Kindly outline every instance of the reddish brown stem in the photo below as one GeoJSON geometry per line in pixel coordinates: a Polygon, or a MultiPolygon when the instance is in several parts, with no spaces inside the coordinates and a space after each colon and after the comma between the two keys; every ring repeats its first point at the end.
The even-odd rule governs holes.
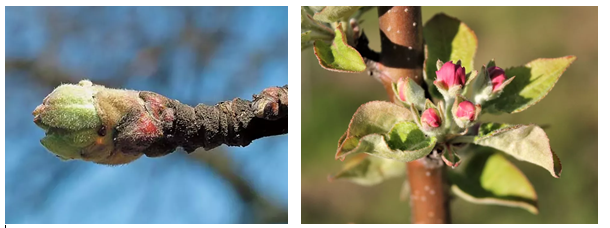
{"type": "MultiPolygon", "coordinates": [[[[394,98],[391,83],[396,81],[400,78],[409,77],[421,85],[423,77],[422,69],[424,60],[423,29],[421,14],[421,7],[378,7],[380,32],[382,48],[379,67],[382,82],[392,102],[394,98]]],[[[447,192],[444,183],[443,165],[439,165],[440,156],[433,154],[427,157],[407,163],[408,178],[411,191],[411,223],[449,223],[449,212],[447,192]]]]}

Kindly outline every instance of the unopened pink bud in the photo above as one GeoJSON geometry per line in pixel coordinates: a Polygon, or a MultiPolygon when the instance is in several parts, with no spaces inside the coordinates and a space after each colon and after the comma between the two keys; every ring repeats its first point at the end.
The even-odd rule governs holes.
{"type": "Polygon", "coordinates": [[[459,118],[462,119],[467,119],[471,121],[474,121],[476,112],[474,104],[469,101],[463,101],[460,103],[459,104],[455,115],[459,118]]]}
{"type": "Polygon", "coordinates": [[[502,83],[506,80],[505,71],[499,67],[495,66],[491,67],[490,66],[487,70],[489,74],[492,84],[492,90],[493,92],[497,91],[502,83]]]}
{"type": "Polygon", "coordinates": [[[437,112],[434,108],[430,108],[426,110],[422,113],[422,115],[421,120],[422,124],[435,128],[440,126],[441,122],[442,122],[440,117],[439,117],[437,112]]]}
{"type": "Polygon", "coordinates": [[[465,68],[459,63],[454,65],[452,61],[447,61],[449,62],[444,63],[440,70],[436,72],[437,76],[436,81],[441,82],[448,88],[459,85],[464,86],[465,82],[465,68]]]}
{"type": "Polygon", "coordinates": [[[405,102],[407,101],[406,94],[406,82],[405,78],[400,78],[396,84],[397,90],[400,100],[405,102]]]}

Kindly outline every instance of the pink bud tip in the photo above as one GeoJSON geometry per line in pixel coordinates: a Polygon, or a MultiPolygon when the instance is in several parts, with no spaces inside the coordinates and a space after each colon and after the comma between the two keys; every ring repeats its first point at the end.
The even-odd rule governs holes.
{"type": "Polygon", "coordinates": [[[441,120],[438,114],[434,108],[429,108],[422,113],[421,122],[426,125],[434,128],[439,127],[441,123],[441,120]]]}
{"type": "Polygon", "coordinates": [[[492,84],[492,90],[493,92],[497,91],[502,83],[506,80],[505,71],[502,69],[496,66],[492,66],[494,67],[489,67],[487,70],[489,74],[492,84]]]}
{"type": "Polygon", "coordinates": [[[465,68],[460,65],[462,64],[455,64],[451,61],[447,61],[449,62],[444,63],[440,70],[436,71],[437,77],[436,81],[444,83],[448,88],[459,85],[464,86],[465,82],[465,68]]]}
{"type": "Polygon", "coordinates": [[[476,112],[474,104],[469,101],[461,101],[463,102],[459,103],[456,113],[456,116],[461,119],[467,119],[471,121],[474,121],[475,116],[475,112],[476,112]]]}
{"type": "Polygon", "coordinates": [[[406,87],[406,82],[405,78],[400,78],[397,83],[397,89],[399,97],[401,101],[405,101],[406,103],[406,91],[405,85],[406,87]]]}

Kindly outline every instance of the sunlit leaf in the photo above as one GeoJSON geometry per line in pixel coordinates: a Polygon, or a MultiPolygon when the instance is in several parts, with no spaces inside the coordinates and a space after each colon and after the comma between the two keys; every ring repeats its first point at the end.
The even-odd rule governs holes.
{"type": "Polygon", "coordinates": [[[382,158],[390,159],[403,162],[409,162],[426,156],[434,148],[436,141],[436,137],[426,137],[414,122],[403,121],[396,124],[388,134],[382,134],[376,133],[368,134],[360,138],[350,137],[344,139],[342,144],[340,140],[340,145],[336,154],[336,158],[344,159],[346,155],[353,154],[364,153],[382,158]]]}
{"type": "Polygon", "coordinates": [[[505,69],[506,77],[511,77],[516,76],[514,80],[504,88],[499,97],[483,104],[483,110],[490,113],[516,113],[524,110],[537,103],[549,93],[565,70],[575,61],[576,56],[566,56],[558,58],[547,58],[537,59],[530,62],[523,66],[513,67],[505,69]]]}
{"type": "Polygon", "coordinates": [[[361,72],[365,70],[366,66],[362,57],[355,49],[346,43],[345,35],[339,25],[335,31],[335,37],[332,43],[325,42],[317,39],[314,43],[314,52],[321,66],[327,70],[343,72],[361,72]]]}
{"type": "Polygon", "coordinates": [[[530,182],[522,172],[502,155],[498,153],[491,153],[491,149],[479,148],[485,151],[476,151],[476,153],[466,165],[466,168],[463,173],[456,173],[450,172],[449,176],[453,185],[451,188],[454,193],[469,202],[481,204],[491,204],[516,207],[522,208],[534,214],[538,214],[537,197],[536,193],[530,182]]]}
{"type": "Polygon", "coordinates": [[[491,147],[504,152],[520,160],[528,162],[542,167],[548,170],[552,176],[558,178],[562,172],[562,167],[558,157],[551,150],[548,137],[541,127],[534,125],[512,125],[493,123],[483,123],[479,129],[479,134],[475,139],[473,143],[483,146],[491,147]]]}
{"type": "Polygon", "coordinates": [[[341,170],[336,174],[329,177],[329,181],[343,179],[362,185],[373,185],[378,184],[385,180],[395,177],[404,176],[406,171],[405,163],[393,160],[381,158],[364,154],[358,154],[346,160],[341,170]]]}

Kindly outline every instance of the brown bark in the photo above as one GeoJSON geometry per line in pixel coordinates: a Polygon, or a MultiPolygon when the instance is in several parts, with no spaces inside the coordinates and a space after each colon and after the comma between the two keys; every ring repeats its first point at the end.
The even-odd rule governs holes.
{"type": "MultiPolygon", "coordinates": [[[[421,7],[405,7],[396,6],[392,7],[378,7],[379,21],[382,49],[378,68],[380,72],[380,78],[392,102],[395,98],[391,87],[391,83],[403,77],[409,77],[421,84],[423,80],[423,74],[422,70],[424,58],[423,29],[421,14],[421,7]]],[[[435,153],[424,158],[407,163],[407,170],[411,193],[411,223],[449,223],[449,212],[447,192],[444,183],[444,175],[442,161],[439,166],[440,157],[435,153]]]]}
{"type": "Polygon", "coordinates": [[[380,66],[383,76],[383,83],[389,96],[393,98],[393,92],[389,83],[403,77],[409,77],[421,84],[423,80],[422,70],[424,58],[423,45],[423,39],[421,17],[421,7],[378,7],[381,44],[382,48],[380,60],[380,66]]]}
{"type": "Polygon", "coordinates": [[[186,152],[190,153],[201,147],[208,151],[223,144],[230,146],[247,146],[254,140],[264,137],[284,134],[288,134],[288,86],[280,87],[269,87],[253,97],[252,101],[245,100],[238,98],[211,106],[200,104],[194,107],[187,105],[153,92],[139,91],[139,97],[144,103],[139,112],[133,111],[123,117],[116,128],[115,145],[119,150],[131,153],[144,154],[149,157],[163,156],[175,151],[177,147],[182,147],[186,152]]]}

